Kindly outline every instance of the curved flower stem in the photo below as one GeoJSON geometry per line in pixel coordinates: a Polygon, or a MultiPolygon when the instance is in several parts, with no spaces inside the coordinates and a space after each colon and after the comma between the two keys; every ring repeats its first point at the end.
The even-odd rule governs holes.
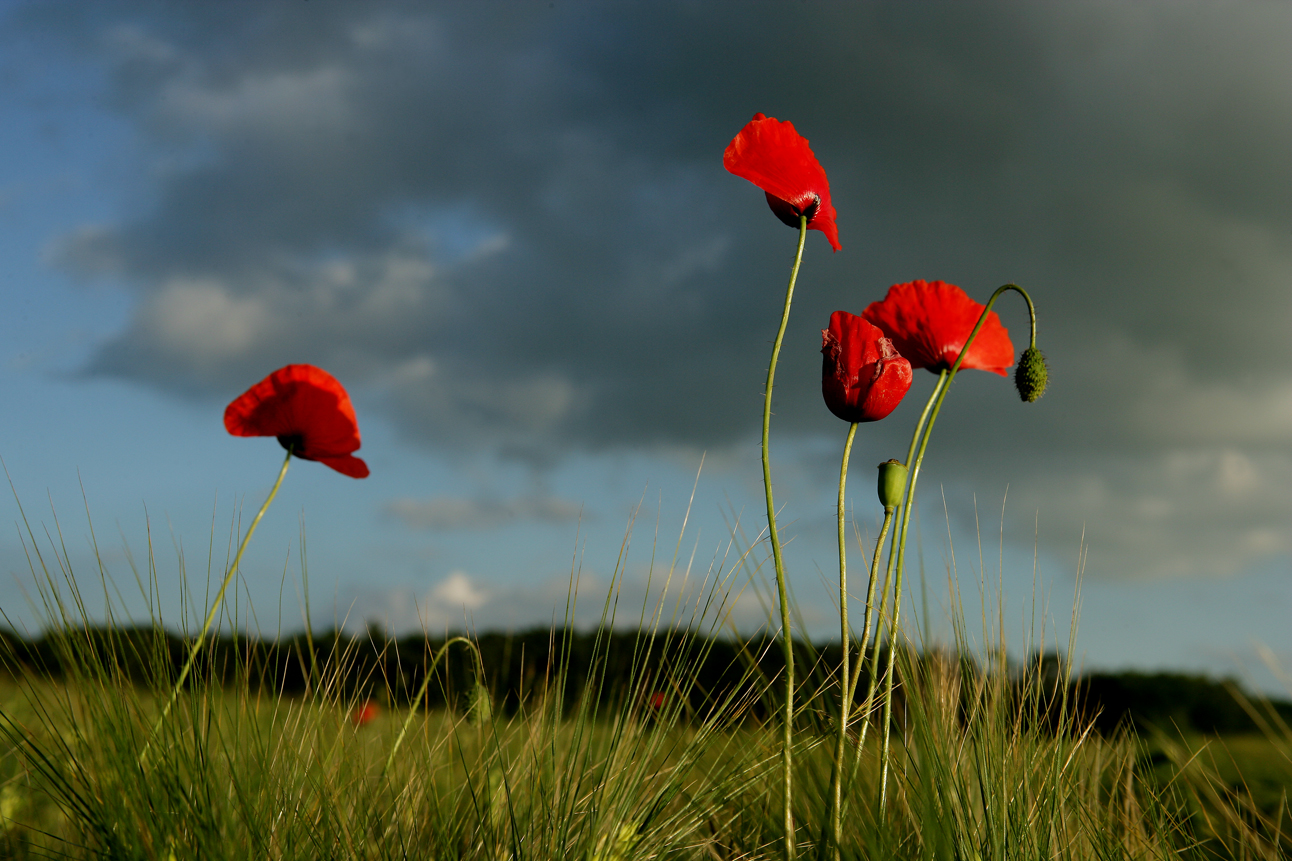
{"type": "Polygon", "coordinates": [[[890,628],[889,651],[885,668],[884,735],[882,757],[881,798],[880,804],[881,814],[885,806],[890,744],[893,675],[900,618],[905,543],[920,466],[939,412],[950,386],[997,299],[1006,292],[1012,290],[1019,293],[1027,303],[1030,322],[1030,344],[1035,347],[1036,329],[1036,317],[1034,305],[1026,291],[1014,284],[1006,284],[997,289],[985,305],[981,314],[950,370],[941,372],[939,384],[930,400],[932,411],[928,413],[928,420],[921,435],[919,425],[911,446],[919,439],[918,453],[910,464],[909,482],[905,498],[902,516],[890,555],[890,565],[896,556],[896,578],[894,586],[894,606],[890,628]]]}
{"type": "Polygon", "coordinates": [[[784,853],[787,861],[795,857],[796,845],[792,809],[792,765],[794,669],[790,614],[782,553],[777,529],[769,457],[769,438],[772,396],[775,372],[779,353],[789,318],[792,298],[804,248],[808,218],[801,215],[798,245],[786,293],[782,316],[773,347],[766,380],[762,430],[761,456],[766,499],[769,540],[772,548],[780,609],[785,670],[785,699],[783,711],[783,732],[782,763],[784,772],[783,785],[784,853]]]}
{"type": "Polygon", "coordinates": [[[1012,289],[1020,294],[1025,301],[1028,307],[1030,327],[1030,336],[1029,345],[1032,349],[1036,347],[1036,331],[1037,325],[1036,314],[1034,304],[1027,292],[1016,285],[1008,284],[1003,286],[996,291],[999,294],[1012,289]]]}
{"type": "Polygon", "coordinates": [[[839,734],[832,768],[830,793],[831,837],[834,858],[838,859],[840,854],[842,800],[841,796],[842,778],[842,767],[846,744],[850,702],[850,676],[849,655],[851,634],[848,617],[847,598],[846,533],[846,507],[845,490],[851,450],[858,424],[853,422],[848,430],[841,464],[837,504],[841,649],[839,734]]]}
{"type": "Polygon", "coordinates": [[[477,660],[478,684],[482,684],[485,673],[482,657],[476,644],[466,637],[458,635],[448,639],[435,654],[427,668],[425,677],[419,691],[410,704],[409,712],[389,754],[382,771],[383,775],[389,770],[402,743],[416,715],[417,704],[422,701],[426,694],[436,665],[447,654],[449,647],[459,642],[470,648],[477,660]]]}
{"type": "Polygon", "coordinates": [[[151,733],[140,754],[139,761],[141,765],[145,761],[151,742],[165,720],[174,704],[183,685],[194,664],[200,650],[222,604],[223,597],[238,567],[245,550],[260,521],[275,497],[282,483],[291,461],[292,452],[289,448],[277,478],[268,496],[252,521],[228,569],[207,616],[202,630],[190,650],[189,656],[151,733]]]}

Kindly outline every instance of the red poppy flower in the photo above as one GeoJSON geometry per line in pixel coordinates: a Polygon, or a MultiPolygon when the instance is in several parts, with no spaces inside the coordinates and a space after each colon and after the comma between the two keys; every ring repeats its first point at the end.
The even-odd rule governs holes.
{"type": "MultiPolygon", "coordinates": [[[[891,286],[883,301],[871,303],[863,312],[863,318],[883,329],[901,355],[908,359],[914,368],[927,368],[934,373],[950,369],[957,359],[985,306],[973,300],[959,287],[940,281],[927,282],[918,280],[891,286]]],[[[994,311],[988,314],[960,369],[983,369],[1003,376],[1014,361],[1014,349],[1006,329],[994,311]]]]}
{"type": "Polygon", "coordinates": [[[370,471],[364,461],[351,455],[361,444],[355,413],[347,392],[337,380],[325,371],[312,365],[300,364],[285,366],[272,373],[229,404],[224,415],[225,426],[229,433],[238,436],[273,436],[296,457],[320,462],[346,475],[356,478],[368,477],[370,471]]]}
{"type": "Polygon", "coordinates": [[[881,330],[861,317],[842,311],[836,311],[831,316],[829,329],[822,330],[822,391],[827,406],[834,415],[848,422],[868,422],[883,419],[895,409],[911,386],[913,377],[911,363],[901,356],[881,330]]]}
{"type": "Polygon", "coordinates": [[[380,709],[376,702],[368,700],[353,709],[350,715],[351,722],[357,727],[361,727],[375,720],[380,715],[380,709]]]}
{"type": "Polygon", "coordinates": [[[728,171],[753,183],[764,191],[772,211],[786,224],[797,229],[802,215],[808,216],[808,228],[823,231],[835,252],[840,249],[835,210],[831,203],[827,176],[810,148],[807,140],[798,134],[791,123],[757,113],[730,143],[724,153],[724,166],[728,171]]]}

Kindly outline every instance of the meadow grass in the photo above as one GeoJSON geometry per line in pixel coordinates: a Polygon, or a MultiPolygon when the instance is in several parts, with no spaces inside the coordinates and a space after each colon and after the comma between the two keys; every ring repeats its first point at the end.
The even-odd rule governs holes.
{"type": "MultiPolygon", "coordinates": [[[[702,577],[672,561],[651,574],[666,586],[639,609],[628,672],[608,671],[627,542],[581,684],[567,686],[568,659],[557,658],[525,696],[505,707],[495,691],[462,695],[442,689],[444,707],[410,709],[389,679],[369,679],[391,705],[369,724],[355,725],[354,655],[345,648],[307,657],[309,684],[301,695],[279,691],[249,644],[231,673],[198,671],[156,733],[157,715],[173,684],[175,657],[159,617],[143,635],[110,617],[106,628],[88,628],[77,580],[57,537],[39,554],[29,531],[38,595],[59,670],[54,679],[8,663],[10,675],[0,686],[0,857],[280,859],[724,859],[781,857],[779,685],[752,651],[769,640],[751,640],[738,685],[705,690],[697,677],[710,639],[682,636],[687,631],[730,636],[728,612],[736,592],[759,574],[751,547],[736,540],[702,577]]],[[[1146,742],[1128,732],[1100,735],[1075,707],[1068,667],[1038,659],[1018,667],[998,644],[975,656],[958,614],[949,648],[897,648],[899,679],[888,802],[881,807],[879,733],[872,730],[845,778],[842,858],[991,859],[1284,858],[1292,849],[1285,786],[1292,781],[1292,732],[1257,702],[1250,709],[1265,720],[1265,735],[1227,742],[1163,734],[1146,742]]],[[[794,724],[795,818],[799,852],[828,857],[828,801],[839,699],[826,653],[801,644],[808,659],[794,724]]],[[[150,548],[143,587],[158,577],[150,548]]],[[[90,582],[111,593],[102,567],[90,582]]],[[[859,700],[854,719],[876,721],[859,700]]]]}

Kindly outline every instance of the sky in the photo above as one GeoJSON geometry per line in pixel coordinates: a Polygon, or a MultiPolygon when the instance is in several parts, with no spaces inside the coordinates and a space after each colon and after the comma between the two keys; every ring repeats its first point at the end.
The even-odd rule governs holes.
{"type": "MultiPolygon", "coordinates": [[[[772,456],[791,583],[806,634],[837,638],[834,498],[845,430],[820,399],[819,333],[835,309],[858,313],[897,282],[945,279],[983,302],[999,284],[1021,283],[1034,297],[1052,384],[1040,402],[1021,404],[1008,380],[978,371],[958,376],[923,465],[911,607],[932,642],[949,642],[953,587],[978,643],[1003,635],[1012,649],[1069,644],[1083,668],[1201,671],[1277,688],[1270,662],[1292,669],[1292,338],[1292,6],[1265,2],[666,2],[113,2],[5,1],[0,11],[0,449],[14,491],[1,501],[0,606],[15,627],[35,631],[50,619],[39,585],[75,581],[89,614],[193,625],[222,575],[232,540],[265,498],[282,457],[274,440],[230,438],[220,424],[224,405],[276,367],[299,361],[326,367],[353,395],[372,476],[360,482],[297,460],[244,558],[231,622],[271,636],[301,629],[306,589],[314,627],[515,630],[562,621],[575,575],[579,624],[595,624],[618,575],[620,624],[635,623],[673,569],[696,596],[716,580],[731,591],[726,624],[745,633],[767,623],[759,439],[763,379],[797,235],[769,213],[760,190],[722,169],[723,148],[756,111],[795,123],[828,173],[843,250],[810,233],[777,377],[772,456]],[[1000,617],[982,632],[980,603],[1000,617]]],[[[934,376],[919,371],[910,395],[889,419],[860,427],[850,474],[854,612],[878,519],[873,464],[902,455],[934,376]]],[[[1021,349],[1028,317],[1009,295],[997,307],[1021,349]]]]}

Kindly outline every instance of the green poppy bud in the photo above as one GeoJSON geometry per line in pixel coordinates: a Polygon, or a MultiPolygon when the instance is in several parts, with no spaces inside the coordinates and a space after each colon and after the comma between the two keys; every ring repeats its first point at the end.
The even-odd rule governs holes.
{"type": "Polygon", "coordinates": [[[891,459],[879,465],[878,488],[878,497],[886,512],[894,510],[899,505],[903,498],[908,472],[908,467],[895,459],[891,459]]]}
{"type": "Polygon", "coordinates": [[[1044,394],[1048,381],[1048,372],[1044,356],[1036,347],[1029,347],[1023,353],[1019,360],[1015,374],[1015,382],[1016,388],[1022,400],[1026,402],[1034,402],[1044,394]]]}

